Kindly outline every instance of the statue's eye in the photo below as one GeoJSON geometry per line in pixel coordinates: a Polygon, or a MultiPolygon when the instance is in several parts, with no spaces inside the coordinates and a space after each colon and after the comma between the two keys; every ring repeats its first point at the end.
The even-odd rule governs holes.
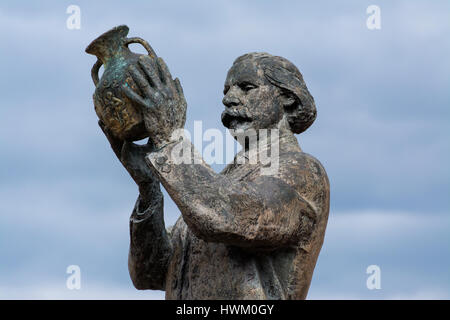
{"type": "Polygon", "coordinates": [[[224,88],[223,93],[225,95],[226,95],[230,88],[227,84],[224,88]]]}
{"type": "Polygon", "coordinates": [[[258,87],[250,83],[245,82],[240,84],[239,83],[239,87],[244,91],[247,92],[253,89],[257,88],[258,87]]]}

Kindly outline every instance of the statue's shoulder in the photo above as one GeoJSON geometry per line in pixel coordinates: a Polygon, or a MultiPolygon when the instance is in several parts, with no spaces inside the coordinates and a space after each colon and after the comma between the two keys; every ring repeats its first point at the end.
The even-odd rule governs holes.
{"type": "Polygon", "coordinates": [[[300,152],[299,154],[299,158],[303,160],[309,168],[317,174],[320,175],[327,176],[325,168],[319,160],[313,156],[309,154],[304,152],[300,152]]]}
{"type": "Polygon", "coordinates": [[[330,193],[330,186],[327,174],[323,166],[319,160],[310,154],[299,151],[293,151],[283,157],[280,157],[280,165],[281,179],[295,189],[300,196],[311,204],[317,209],[317,214],[324,217],[328,216],[330,193]]]}
{"type": "Polygon", "coordinates": [[[305,152],[295,150],[280,154],[280,169],[285,177],[287,177],[296,185],[303,187],[307,184],[317,184],[329,187],[329,180],[325,168],[317,158],[305,152]]]}
{"type": "Polygon", "coordinates": [[[281,152],[279,156],[280,156],[280,163],[289,164],[303,169],[308,168],[314,168],[318,171],[326,172],[323,166],[319,160],[310,154],[304,152],[299,150],[288,150],[290,151],[281,152]]]}

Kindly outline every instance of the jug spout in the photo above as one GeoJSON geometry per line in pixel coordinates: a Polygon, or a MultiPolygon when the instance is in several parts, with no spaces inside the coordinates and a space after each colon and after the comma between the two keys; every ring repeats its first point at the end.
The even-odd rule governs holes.
{"type": "Polygon", "coordinates": [[[86,53],[94,55],[105,64],[108,59],[112,56],[120,52],[123,47],[128,35],[129,29],[127,25],[121,25],[114,28],[106,32],[91,42],[85,50],[86,53]]]}

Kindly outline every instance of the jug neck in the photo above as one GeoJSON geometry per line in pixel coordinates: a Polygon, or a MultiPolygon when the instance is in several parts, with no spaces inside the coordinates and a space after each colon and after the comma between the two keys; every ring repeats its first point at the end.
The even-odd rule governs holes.
{"type": "Polygon", "coordinates": [[[129,51],[128,47],[125,45],[126,39],[129,29],[127,26],[118,26],[101,35],[93,41],[91,43],[86,49],[86,53],[94,55],[99,59],[105,64],[113,57],[123,55],[124,53],[129,51]]]}
{"type": "Polygon", "coordinates": [[[127,47],[123,45],[107,48],[101,48],[95,52],[96,57],[101,60],[104,65],[107,65],[110,60],[116,57],[123,56],[128,52],[130,52],[130,51],[127,47]]]}

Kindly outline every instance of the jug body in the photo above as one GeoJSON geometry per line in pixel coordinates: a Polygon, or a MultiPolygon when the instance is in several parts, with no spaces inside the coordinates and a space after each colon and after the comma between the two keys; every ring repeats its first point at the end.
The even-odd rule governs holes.
{"type": "Polygon", "coordinates": [[[131,43],[140,43],[145,47],[152,58],[155,58],[155,54],[147,42],[139,38],[126,38],[129,28],[125,26],[119,26],[105,33],[93,41],[86,50],[86,52],[97,56],[98,60],[94,65],[91,71],[91,76],[96,87],[93,96],[95,111],[98,117],[113,134],[118,138],[122,140],[131,141],[141,140],[148,136],[144,123],[141,108],[140,106],[127,97],[123,91],[123,86],[128,86],[137,93],[141,94],[132,78],[128,72],[129,65],[134,65],[138,66],[138,60],[141,55],[131,52],[127,46],[131,43]],[[100,68],[103,64],[104,70],[100,80],[98,75],[100,68]]]}

